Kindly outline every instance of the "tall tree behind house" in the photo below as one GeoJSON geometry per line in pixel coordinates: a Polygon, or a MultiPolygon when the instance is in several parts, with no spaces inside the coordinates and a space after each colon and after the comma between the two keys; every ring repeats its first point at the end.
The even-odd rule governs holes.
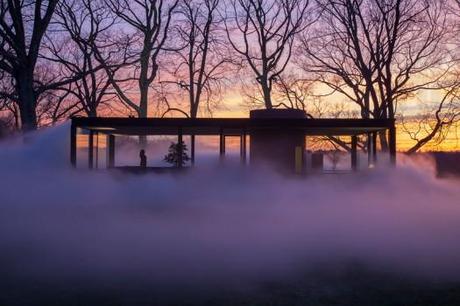
{"type": "Polygon", "coordinates": [[[227,0],[224,12],[226,16],[225,23],[227,36],[230,44],[241,59],[242,65],[247,66],[254,76],[261,93],[261,98],[265,108],[269,109],[273,108],[272,93],[273,86],[290,62],[295,40],[300,32],[306,28],[309,15],[308,10],[310,0],[274,0],[269,2],[257,0],[227,0]]]}
{"type": "MultiPolygon", "coordinates": [[[[440,81],[448,69],[447,52],[443,43],[448,31],[444,0],[317,0],[316,3],[321,11],[321,15],[317,23],[302,35],[302,46],[299,50],[299,54],[303,59],[301,66],[307,73],[315,74],[318,80],[346,98],[359,106],[362,118],[395,118],[398,102],[410,97],[422,89],[438,88],[440,81]]],[[[387,143],[385,136],[381,135],[381,145],[386,149],[387,143]]]]}

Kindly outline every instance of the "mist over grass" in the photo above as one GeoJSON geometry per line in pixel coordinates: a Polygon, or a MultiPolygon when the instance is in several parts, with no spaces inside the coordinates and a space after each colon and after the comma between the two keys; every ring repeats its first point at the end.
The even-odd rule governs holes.
{"type": "Polygon", "coordinates": [[[261,282],[292,278],[324,267],[331,270],[345,263],[356,263],[393,276],[432,282],[460,282],[460,181],[454,179],[438,180],[429,161],[400,158],[398,169],[377,169],[354,174],[312,176],[302,179],[282,177],[268,171],[253,172],[250,168],[240,168],[236,164],[216,168],[215,163],[203,164],[184,174],[164,174],[128,175],[107,171],[71,170],[68,159],[68,126],[64,125],[32,134],[26,142],[10,141],[0,143],[0,270],[2,291],[23,284],[44,284],[53,288],[63,287],[102,288],[155,288],[189,290],[218,287],[233,288],[247,288],[261,282]]]}

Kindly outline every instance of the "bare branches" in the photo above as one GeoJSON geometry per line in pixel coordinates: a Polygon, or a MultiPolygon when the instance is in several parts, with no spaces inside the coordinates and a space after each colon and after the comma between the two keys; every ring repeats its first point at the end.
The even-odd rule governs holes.
{"type": "Polygon", "coordinates": [[[19,1],[12,1],[0,0],[0,68],[4,73],[8,73],[14,81],[15,91],[14,95],[18,97],[17,101],[20,111],[21,122],[24,130],[36,129],[37,125],[36,109],[37,105],[37,95],[34,80],[34,72],[37,62],[42,40],[53,15],[58,0],[38,1],[27,2],[19,1]]]}
{"type": "Polygon", "coordinates": [[[109,80],[121,101],[136,112],[139,117],[147,117],[148,113],[148,105],[149,89],[157,74],[158,70],[158,59],[159,55],[162,50],[167,38],[174,10],[177,6],[178,0],[171,1],[161,0],[138,1],[124,0],[106,0],[105,3],[112,11],[115,15],[123,21],[122,26],[131,28],[124,37],[125,41],[121,41],[115,46],[101,46],[101,44],[94,46],[96,57],[105,69],[109,80]],[[123,86],[131,86],[136,82],[139,93],[138,98],[133,98],[126,94],[123,86]],[[133,63],[131,69],[114,69],[114,67],[126,66],[127,61],[133,63]],[[116,54],[119,60],[118,63],[114,63],[113,58],[116,54]],[[123,46],[121,53],[113,50],[119,48],[123,46]]]}
{"type": "Polygon", "coordinates": [[[230,66],[233,62],[224,38],[225,34],[219,29],[219,25],[222,21],[217,12],[219,0],[200,0],[188,1],[182,0],[178,6],[177,15],[177,21],[174,28],[175,38],[174,42],[176,46],[174,52],[169,59],[173,61],[175,65],[165,65],[164,69],[169,72],[172,79],[161,83],[175,86],[172,91],[181,93],[186,91],[188,103],[188,113],[190,117],[196,118],[201,105],[206,102],[206,108],[212,109],[211,104],[217,103],[220,98],[224,81],[228,79],[230,66]]]}
{"type": "MultiPolygon", "coordinates": [[[[302,46],[299,50],[299,55],[304,55],[301,64],[305,72],[313,74],[324,84],[360,107],[362,118],[395,118],[399,102],[407,100],[422,90],[438,89],[442,79],[444,79],[452,65],[446,43],[448,30],[445,6],[445,1],[411,0],[336,0],[317,0],[316,2],[322,13],[317,24],[302,35],[302,46]]],[[[386,138],[381,134],[381,146],[386,149],[386,138]]]]}
{"type": "Polygon", "coordinates": [[[287,66],[290,61],[295,38],[297,34],[303,31],[307,24],[307,10],[310,0],[276,0],[268,2],[253,0],[229,0],[230,9],[224,13],[231,18],[225,24],[228,40],[233,48],[250,68],[255,75],[256,80],[261,88],[265,107],[269,109],[273,107],[271,93],[273,85],[287,66]]]}
{"type": "Polygon", "coordinates": [[[443,1],[407,0],[365,0],[361,1],[351,0],[332,1],[328,0],[317,0],[322,12],[319,22],[312,31],[303,35],[301,52],[308,54],[303,63],[303,67],[307,72],[320,75],[324,83],[360,106],[363,117],[386,118],[394,118],[398,100],[402,100],[419,90],[433,88],[444,75],[443,64],[447,64],[446,52],[442,43],[446,33],[446,20],[443,9],[443,1]]]}
{"type": "Polygon", "coordinates": [[[98,109],[106,100],[108,96],[114,97],[109,92],[110,81],[95,56],[93,47],[111,27],[115,26],[115,20],[102,1],[78,0],[67,0],[58,4],[54,32],[48,36],[46,42],[46,49],[51,55],[47,59],[59,64],[65,80],[69,80],[76,76],[82,76],[69,83],[61,82],[58,86],[68,101],[77,101],[80,105],[79,109],[83,110],[88,116],[97,116],[98,109]],[[67,34],[64,39],[59,40],[56,34],[63,32],[67,34]]]}
{"type": "Polygon", "coordinates": [[[410,139],[414,141],[414,145],[407,150],[407,154],[413,154],[429,143],[435,144],[439,144],[445,140],[450,131],[451,127],[455,127],[458,122],[460,122],[460,83],[458,78],[448,86],[450,87],[444,89],[439,102],[430,104],[425,111],[419,110],[418,114],[407,119],[402,113],[400,117],[402,131],[409,135],[410,139]]]}

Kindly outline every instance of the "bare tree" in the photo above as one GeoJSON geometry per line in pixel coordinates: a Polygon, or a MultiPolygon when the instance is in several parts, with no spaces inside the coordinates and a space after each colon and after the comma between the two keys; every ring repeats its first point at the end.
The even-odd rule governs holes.
{"type": "Polygon", "coordinates": [[[3,97],[4,98],[0,98],[0,119],[2,122],[4,133],[6,130],[15,131],[20,131],[20,125],[19,110],[17,104],[15,102],[3,97]]]}
{"type": "MultiPolygon", "coordinates": [[[[273,105],[276,107],[280,106],[284,106],[285,108],[298,109],[308,112],[307,108],[309,100],[318,102],[317,97],[314,97],[313,92],[314,82],[301,78],[294,74],[290,74],[281,76],[274,85],[274,89],[273,94],[276,100],[282,101],[277,105],[273,105]]],[[[308,116],[313,118],[313,115],[309,112],[308,116]]],[[[314,106],[318,106],[320,104],[314,104],[314,106]]]]}
{"type": "Polygon", "coordinates": [[[273,108],[272,95],[273,85],[288,65],[290,61],[295,39],[298,33],[306,29],[307,11],[309,0],[275,0],[271,1],[251,0],[229,0],[228,7],[225,12],[229,18],[225,23],[228,39],[233,48],[240,56],[245,64],[247,64],[255,75],[257,83],[260,87],[264,104],[267,109],[273,108]]]}
{"type": "Polygon", "coordinates": [[[12,130],[20,130],[20,124],[19,111],[17,101],[17,97],[15,94],[14,83],[10,75],[5,72],[0,70],[0,117],[3,118],[3,126],[4,130],[7,127],[12,130]]]}
{"type": "MultiPolygon", "coordinates": [[[[161,96],[167,107],[163,116],[171,112],[178,112],[190,118],[197,118],[200,109],[203,105],[206,112],[212,114],[215,105],[220,101],[223,86],[229,75],[229,66],[232,62],[228,48],[222,38],[223,32],[218,28],[222,20],[218,14],[219,0],[181,0],[178,7],[178,17],[174,28],[176,49],[168,61],[172,61],[176,64],[170,70],[170,79],[161,82],[161,86],[172,85],[174,94],[168,93],[161,96]],[[187,111],[176,105],[172,106],[169,97],[179,94],[183,97],[182,92],[186,92],[187,100],[187,111]]],[[[191,156],[193,164],[195,153],[195,136],[191,135],[191,156]]]]}
{"type": "Polygon", "coordinates": [[[0,5],[0,69],[10,75],[14,79],[15,87],[15,93],[20,111],[20,116],[23,130],[27,130],[36,129],[37,125],[36,111],[37,103],[38,91],[34,84],[34,73],[39,54],[41,43],[52,17],[58,0],[40,1],[13,1],[1,0],[0,5]]]}
{"type": "MultiPolygon", "coordinates": [[[[298,55],[305,54],[302,66],[306,72],[315,74],[320,81],[359,106],[362,118],[387,118],[394,119],[398,101],[402,101],[423,89],[437,88],[439,81],[446,73],[446,53],[443,44],[443,40],[447,32],[444,1],[409,0],[316,0],[317,4],[322,13],[318,23],[302,36],[302,46],[298,55]]],[[[381,136],[382,147],[386,148],[386,138],[381,136]]]]}
{"type": "Polygon", "coordinates": [[[458,50],[459,42],[458,37],[459,29],[458,19],[460,16],[460,1],[446,1],[448,10],[446,15],[449,21],[448,39],[445,43],[449,45],[449,54],[452,59],[453,65],[446,78],[440,82],[440,89],[431,96],[431,100],[424,99],[419,102],[416,114],[405,114],[404,110],[399,110],[399,119],[402,132],[406,133],[413,142],[413,145],[407,149],[406,153],[413,154],[428,145],[433,146],[437,146],[442,144],[451,136],[457,137],[458,124],[460,121],[460,85],[459,57],[458,50]]]}
{"type": "Polygon", "coordinates": [[[220,98],[222,83],[229,76],[228,68],[228,64],[232,62],[225,41],[221,38],[218,26],[222,21],[217,12],[219,0],[196,0],[190,1],[182,0],[179,5],[178,10],[178,21],[175,27],[178,39],[175,42],[180,45],[175,51],[174,60],[175,66],[171,74],[174,80],[163,82],[174,84],[187,93],[189,109],[187,113],[182,110],[175,108],[169,106],[166,112],[173,111],[178,111],[189,117],[193,118],[197,118],[201,102],[205,102],[206,109],[210,112],[212,111],[212,105],[220,98]]]}
{"type": "MultiPolygon", "coordinates": [[[[36,129],[39,123],[37,111],[40,103],[49,101],[45,97],[50,97],[49,92],[61,89],[67,85],[85,76],[84,72],[61,77],[60,73],[48,73],[58,68],[48,61],[46,52],[43,48],[43,41],[55,12],[59,0],[37,1],[15,1],[1,0],[0,5],[0,71],[11,79],[13,83],[13,92],[1,92],[2,96],[9,95],[9,99],[18,106],[22,130],[26,131],[36,129]]],[[[41,113],[48,113],[43,104],[40,108],[41,113]]]]}
{"type": "Polygon", "coordinates": [[[457,123],[460,122],[460,82],[458,78],[453,81],[449,87],[443,88],[443,92],[439,103],[428,103],[424,109],[419,109],[417,115],[408,117],[401,113],[400,117],[401,127],[402,131],[408,134],[410,138],[415,143],[407,151],[408,155],[418,152],[421,148],[429,143],[436,144],[441,144],[448,136],[452,128],[457,128],[457,123]]]}
{"type": "MultiPolygon", "coordinates": [[[[108,6],[119,19],[123,21],[122,26],[129,27],[129,32],[126,37],[130,35],[133,37],[131,43],[119,42],[130,50],[123,48],[123,55],[119,58],[128,59],[133,63],[132,69],[122,69],[118,71],[112,67],[117,67],[113,60],[113,52],[109,52],[110,56],[103,56],[104,49],[107,45],[99,45],[95,44],[95,53],[98,59],[104,66],[111,84],[122,102],[130,108],[135,111],[138,117],[143,118],[148,117],[148,106],[149,90],[158,72],[158,57],[167,39],[174,10],[179,0],[172,1],[160,0],[134,1],[128,0],[106,0],[105,2],[108,6]],[[130,86],[137,83],[138,93],[134,98],[126,93],[123,86],[126,85],[130,86]]],[[[110,46],[117,48],[116,43],[110,46]]]]}
{"type": "MultiPolygon", "coordinates": [[[[60,66],[60,73],[69,76],[80,75],[84,76],[67,85],[60,88],[62,97],[56,97],[50,102],[56,107],[52,107],[54,115],[62,113],[56,106],[61,105],[64,100],[71,101],[64,108],[76,109],[72,113],[83,110],[88,117],[97,117],[98,109],[114,96],[109,92],[110,82],[104,70],[95,58],[93,46],[98,39],[115,24],[115,20],[102,1],[80,0],[68,0],[59,2],[56,11],[56,17],[53,21],[54,27],[47,36],[45,40],[45,45],[48,55],[44,57],[60,66]]],[[[122,67],[118,65],[114,70],[122,67]]]]}

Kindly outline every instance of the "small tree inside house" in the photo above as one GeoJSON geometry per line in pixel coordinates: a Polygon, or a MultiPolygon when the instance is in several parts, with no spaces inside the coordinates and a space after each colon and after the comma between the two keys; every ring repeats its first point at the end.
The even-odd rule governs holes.
{"type": "Polygon", "coordinates": [[[187,153],[187,147],[183,141],[181,143],[177,142],[178,143],[171,143],[168,150],[168,154],[164,156],[164,161],[176,167],[180,167],[184,166],[186,162],[190,160],[190,158],[187,153]],[[182,158],[180,158],[180,152],[182,152],[182,158]]]}

